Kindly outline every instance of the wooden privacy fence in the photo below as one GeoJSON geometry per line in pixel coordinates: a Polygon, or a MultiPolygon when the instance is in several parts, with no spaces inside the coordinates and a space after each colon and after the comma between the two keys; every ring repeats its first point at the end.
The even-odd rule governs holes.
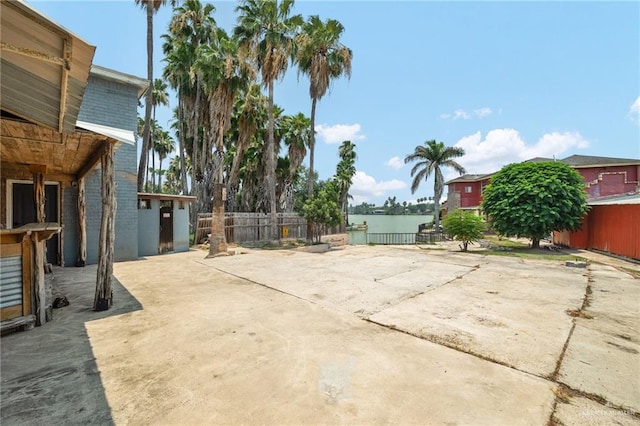
{"type": "MultiPolygon", "coordinates": [[[[271,237],[269,233],[271,222],[270,214],[256,213],[234,213],[225,213],[225,236],[228,243],[241,243],[265,241],[269,241],[271,237]]],[[[307,221],[296,213],[277,213],[277,217],[279,234],[279,239],[296,239],[305,240],[307,236],[307,221]]],[[[207,240],[209,233],[210,235],[212,213],[200,213],[198,216],[198,223],[195,238],[195,243],[200,244],[207,240]]],[[[329,228],[322,234],[326,235],[345,232],[344,225],[329,228]]]]}

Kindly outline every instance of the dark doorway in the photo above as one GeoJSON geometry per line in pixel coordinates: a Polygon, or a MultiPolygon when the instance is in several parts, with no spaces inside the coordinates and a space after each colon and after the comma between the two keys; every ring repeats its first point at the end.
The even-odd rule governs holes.
{"type": "MultiPolygon", "coordinates": [[[[33,197],[33,183],[13,183],[12,192],[13,201],[12,210],[12,227],[16,228],[36,221],[35,207],[33,197]]],[[[45,184],[45,222],[59,223],[58,204],[58,190],[59,186],[56,184],[45,184]]],[[[59,264],[58,258],[59,248],[59,236],[55,235],[47,241],[46,245],[47,249],[47,263],[59,264]]]]}
{"type": "Polygon", "coordinates": [[[160,219],[159,242],[158,252],[161,254],[173,251],[173,201],[160,201],[160,219]]]}

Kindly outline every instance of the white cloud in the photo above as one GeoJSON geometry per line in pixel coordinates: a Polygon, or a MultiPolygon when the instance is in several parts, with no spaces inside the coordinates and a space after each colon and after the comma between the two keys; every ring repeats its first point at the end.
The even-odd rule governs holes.
{"type": "Polygon", "coordinates": [[[474,110],[474,114],[479,118],[482,118],[492,114],[493,111],[489,108],[488,107],[485,107],[481,108],[474,110]]]}
{"type": "Polygon", "coordinates": [[[493,112],[491,108],[487,107],[484,107],[473,110],[473,114],[462,109],[458,109],[451,113],[444,113],[440,114],[440,119],[450,119],[455,120],[462,119],[466,120],[471,119],[473,115],[478,118],[483,118],[492,114],[493,112]]]}
{"type": "Polygon", "coordinates": [[[632,104],[627,115],[628,118],[632,121],[637,124],[640,124],[640,95],[632,104]]]}
{"type": "Polygon", "coordinates": [[[470,114],[469,114],[463,110],[459,109],[460,110],[456,110],[453,115],[453,120],[462,119],[467,119],[471,118],[470,114]]]}
{"type": "Polygon", "coordinates": [[[352,142],[365,139],[365,135],[361,133],[361,125],[356,123],[351,125],[345,124],[339,124],[331,126],[324,124],[317,125],[315,129],[317,133],[324,141],[324,142],[329,144],[340,143],[347,140],[352,142]]]}
{"type": "Polygon", "coordinates": [[[397,156],[395,156],[391,158],[384,164],[394,169],[399,169],[403,167],[404,165],[404,161],[397,156]]]}
{"type": "MultiPolygon", "coordinates": [[[[515,129],[506,128],[490,130],[483,139],[481,131],[462,138],[454,145],[465,149],[465,154],[458,162],[465,167],[468,173],[489,173],[497,171],[505,165],[510,163],[519,162],[536,157],[559,158],[570,149],[583,149],[589,147],[589,142],[576,132],[555,132],[544,134],[535,144],[528,144],[515,129]]],[[[449,174],[447,178],[452,178],[456,175],[449,174]]]]}
{"type": "Polygon", "coordinates": [[[407,185],[405,182],[395,179],[388,181],[383,181],[377,182],[375,178],[362,171],[357,171],[353,178],[352,185],[349,190],[349,194],[353,196],[353,204],[357,205],[363,202],[368,202],[373,198],[385,196],[388,192],[404,189],[407,185]]]}

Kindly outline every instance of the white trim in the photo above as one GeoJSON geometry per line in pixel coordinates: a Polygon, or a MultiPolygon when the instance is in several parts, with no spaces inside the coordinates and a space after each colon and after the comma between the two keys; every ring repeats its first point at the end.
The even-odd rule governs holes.
{"type": "Polygon", "coordinates": [[[76,123],[76,127],[94,132],[117,140],[120,142],[132,145],[135,145],[136,141],[133,131],[126,130],[82,121],[78,120],[76,123]]]}
{"type": "MultiPolygon", "coordinates": [[[[7,221],[5,229],[13,229],[13,184],[33,184],[33,180],[13,179],[6,179],[6,187],[6,217],[7,221]]],[[[61,210],[60,211],[61,203],[61,199],[62,195],[60,182],[54,181],[45,181],[45,186],[50,185],[54,185],[58,187],[57,192],[57,199],[58,223],[60,222],[61,210]]]]}

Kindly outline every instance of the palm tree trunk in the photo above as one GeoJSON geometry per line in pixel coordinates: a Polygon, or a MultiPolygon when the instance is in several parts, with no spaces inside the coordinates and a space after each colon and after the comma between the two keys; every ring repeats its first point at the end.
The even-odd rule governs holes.
{"type": "Polygon", "coordinates": [[[313,175],[314,177],[314,161],[315,139],[315,120],[316,102],[317,102],[316,98],[312,98],[312,103],[310,120],[311,126],[311,130],[309,148],[309,164],[308,187],[308,197],[310,200],[313,196],[314,184],[313,175]]]}
{"type": "Polygon", "coordinates": [[[143,133],[143,141],[137,179],[138,192],[142,192],[144,188],[145,173],[147,166],[147,159],[146,155],[149,147],[150,126],[153,84],[153,7],[151,3],[146,3],[147,25],[147,67],[149,84],[149,88],[147,89],[145,109],[145,123],[143,133]]]}
{"type": "Polygon", "coordinates": [[[278,241],[279,237],[277,219],[277,201],[276,196],[275,173],[276,168],[275,155],[275,140],[274,129],[275,125],[274,118],[274,83],[272,80],[269,84],[269,99],[268,122],[268,134],[266,150],[267,150],[265,184],[269,200],[270,222],[270,238],[278,241]]]}
{"type": "Polygon", "coordinates": [[[180,133],[179,131],[180,137],[178,138],[179,148],[179,155],[180,161],[181,175],[182,195],[189,195],[188,187],[187,183],[186,166],[184,140],[185,134],[182,122],[183,123],[184,116],[182,108],[182,101],[180,95],[178,98],[179,106],[178,105],[179,118],[179,125],[181,126],[180,133]]]}
{"type": "Polygon", "coordinates": [[[439,232],[440,219],[439,215],[440,211],[440,195],[435,193],[434,198],[434,210],[435,230],[437,232],[439,232]]]}
{"type": "MultiPolygon", "coordinates": [[[[310,121],[311,131],[309,145],[309,161],[308,186],[308,198],[309,200],[313,198],[314,184],[314,162],[315,140],[315,115],[317,98],[313,97],[312,102],[310,121]]],[[[308,244],[312,244],[313,230],[313,225],[309,220],[307,223],[307,237],[306,239],[308,244]]]]}

